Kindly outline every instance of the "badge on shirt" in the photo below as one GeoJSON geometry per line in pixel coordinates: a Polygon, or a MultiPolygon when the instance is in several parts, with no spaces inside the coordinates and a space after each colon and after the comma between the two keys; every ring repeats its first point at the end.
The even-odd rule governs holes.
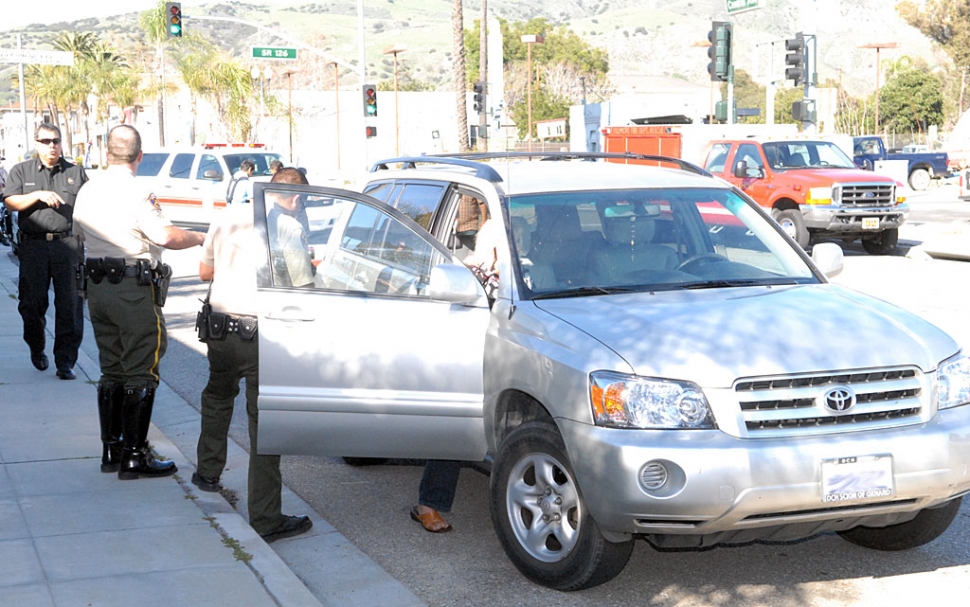
{"type": "Polygon", "coordinates": [[[73,186],[75,183],[75,179],[72,177],[68,177],[67,180],[68,185],[69,185],[73,186]]]}

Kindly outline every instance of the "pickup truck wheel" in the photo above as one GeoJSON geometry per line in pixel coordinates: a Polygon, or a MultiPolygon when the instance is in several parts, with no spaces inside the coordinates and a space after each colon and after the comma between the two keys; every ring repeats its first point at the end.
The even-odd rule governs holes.
{"type": "Polygon", "coordinates": [[[939,507],[921,510],[913,520],[903,523],[882,528],[861,527],[839,532],[840,536],[852,543],[864,547],[884,551],[899,551],[912,549],[926,544],[934,540],[944,533],[956,516],[961,506],[962,497],[950,501],[939,507]]]}
{"type": "Polygon", "coordinates": [[[871,237],[862,238],[862,244],[867,253],[874,255],[890,255],[895,251],[898,241],[898,229],[893,229],[885,230],[871,237]]]}
{"type": "Polygon", "coordinates": [[[528,422],[513,430],[499,448],[491,478],[490,503],[493,526],[506,554],[523,575],[538,584],[562,591],[582,590],[607,582],[620,573],[629,560],[633,547],[633,539],[619,543],[608,542],[586,509],[561,437],[555,427],[543,422],[528,422]]]}
{"type": "Polygon", "coordinates": [[[931,179],[929,172],[925,169],[920,168],[914,170],[909,176],[909,182],[910,186],[913,190],[920,191],[927,189],[930,183],[931,179]]]}
{"type": "Polygon", "coordinates": [[[773,216],[778,224],[782,227],[785,232],[790,236],[803,248],[808,247],[810,240],[810,236],[803,219],[800,211],[791,209],[774,212],[773,216]]]}

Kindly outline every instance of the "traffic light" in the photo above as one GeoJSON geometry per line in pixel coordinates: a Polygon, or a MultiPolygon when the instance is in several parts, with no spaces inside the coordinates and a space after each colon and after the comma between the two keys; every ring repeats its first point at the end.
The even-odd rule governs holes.
{"type": "Polygon", "coordinates": [[[166,8],[167,37],[181,38],[183,32],[181,2],[167,2],[165,6],[166,8]]]}
{"type": "Polygon", "coordinates": [[[475,112],[480,114],[484,113],[486,109],[485,104],[485,91],[486,87],[484,82],[478,81],[473,85],[474,97],[474,105],[473,107],[475,112]]]}
{"type": "Polygon", "coordinates": [[[785,71],[785,76],[786,80],[793,80],[796,87],[801,85],[806,80],[806,65],[805,44],[804,35],[799,31],[793,39],[786,39],[785,46],[787,52],[785,61],[788,66],[785,71]]]}
{"type": "Polygon", "coordinates": [[[366,126],[365,129],[366,138],[373,138],[377,136],[377,127],[375,126],[366,126]]]}
{"type": "Polygon", "coordinates": [[[707,67],[712,81],[728,81],[732,71],[732,49],[733,23],[716,21],[712,25],[712,29],[707,36],[710,44],[708,54],[711,61],[707,67]]]}
{"type": "Polygon", "coordinates": [[[377,102],[376,95],[377,89],[376,85],[370,84],[366,84],[362,86],[364,109],[364,117],[373,117],[377,116],[377,102]]]}

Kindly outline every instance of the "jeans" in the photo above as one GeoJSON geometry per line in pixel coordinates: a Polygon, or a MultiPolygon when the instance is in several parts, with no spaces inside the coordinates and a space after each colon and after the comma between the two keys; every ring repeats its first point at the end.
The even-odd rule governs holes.
{"type": "Polygon", "coordinates": [[[452,460],[428,460],[425,467],[419,489],[419,504],[441,512],[449,512],[454,500],[461,466],[461,462],[452,460]]]}

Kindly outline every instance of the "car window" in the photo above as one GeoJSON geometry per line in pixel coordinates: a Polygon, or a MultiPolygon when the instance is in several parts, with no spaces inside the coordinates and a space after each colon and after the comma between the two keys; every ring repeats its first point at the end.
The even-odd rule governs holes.
{"type": "Polygon", "coordinates": [[[210,154],[202,154],[196,174],[196,179],[205,179],[205,172],[212,170],[217,171],[221,176],[222,169],[216,157],[210,154]]]}
{"type": "Polygon", "coordinates": [[[762,175],[762,170],[764,166],[758,147],[752,144],[741,144],[738,148],[736,156],[735,164],[740,161],[746,162],[748,177],[756,177],[762,175]]]}
{"type": "Polygon", "coordinates": [[[726,143],[719,143],[712,146],[707,158],[704,168],[712,173],[723,173],[730,145],[726,143]]]}
{"type": "Polygon", "coordinates": [[[414,183],[405,183],[398,196],[391,196],[386,202],[411,219],[426,229],[430,230],[432,218],[440,203],[447,185],[443,183],[434,184],[414,183]]]}
{"type": "Polygon", "coordinates": [[[158,175],[170,154],[166,153],[159,153],[144,153],[142,160],[138,166],[136,174],[138,176],[153,177],[158,175]]]}
{"type": "Polygon", "coordinates": [[[189,153],[181,153],[176,155],[172,163],[169,173],[170,177],[178,179],[189,179],[191,176],[191,172],[192,164],[195,158],[195,154],[189,153]]]}
{"type": "Polygon", "coordinates": [[[426,297],[426,287],[432,267],[445,261],[445,256],[408,226],[389,214],[365,204],[337,197],[299,195],[283,212],[273,201],[287,198],[267,191],[266,198],[268,239],[274,286],[294,287],[307,286],[318,288],[407,297],[426,297]]]}
{"type": "Polygon", "coordinates": [[[394,184],[388,183],[381,183],[377,184],[371,184],[364,188],[364,193],[379,200],[387,202],[388,196],[392,190],[394,184]]]}
{"type": "Polygon", "coordinates": [[[254,151],[249,152],[234,154],[225,154],[224,159],[231,174],[237,172],[243,160],[250,159],[255,165],[253,176],[272,176],[269,166],[273,160],[281,160],[279,154],[254,151]]]}

